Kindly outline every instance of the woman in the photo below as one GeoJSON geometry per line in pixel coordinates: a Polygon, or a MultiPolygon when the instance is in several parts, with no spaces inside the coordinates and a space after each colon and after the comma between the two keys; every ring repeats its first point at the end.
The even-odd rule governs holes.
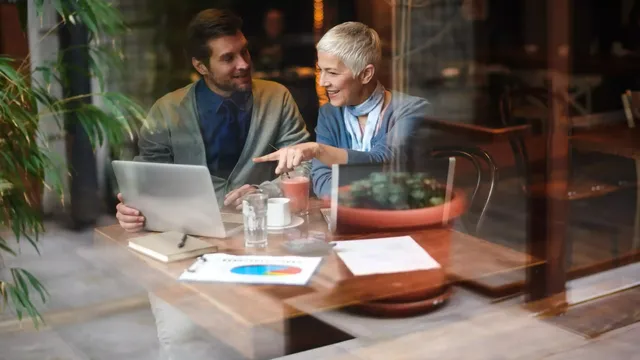
{"type": "Polygon", "coordinates": [[[381,49],[379,36],[375,31],[362,23],[348,22],[336,26],[329,30],[317,44],[318,64],[320,75],[319,84],[325,88],[329,102],[320,108],[316,131],[317,143],[304,143],[282,149],[254,160],[255,162],[278,161],[276,175],[289,170],[304,161],[313,160],[312,173],[313,188],[317,196],[329,195],[331,187],[331,171],[329,166],[335,164],[379,163],[389,161],[395,148],[403,144],[418,124],[419,120],[426,115],[428,103],[422,99],[386,89],[378,80],[378,70],[381,59],[381,49]]]}

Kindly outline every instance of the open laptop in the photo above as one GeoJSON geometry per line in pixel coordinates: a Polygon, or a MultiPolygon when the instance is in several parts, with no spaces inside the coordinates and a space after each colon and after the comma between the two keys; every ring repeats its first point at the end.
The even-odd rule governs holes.
{"type": "Polygon", "coordinates": [[[146,219],[144,229],[152,231],[178,231],[186,234],[219,238],[224,238],[234,235],[243,228],[243,221],[242,214],[234,213],[223,213],[219,208],[208,168],[204,166],[113,160],[112,164],[119,188],[126,205],[139,210],[146,219]]]}

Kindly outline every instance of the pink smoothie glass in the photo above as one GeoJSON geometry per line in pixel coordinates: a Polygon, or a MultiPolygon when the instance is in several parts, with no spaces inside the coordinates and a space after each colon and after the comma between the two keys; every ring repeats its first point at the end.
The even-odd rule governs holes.
{"type": "Polygon", "coordinates": [[[308,214],[309,208],[310,178],[308,170],[302,166],[281,175],[281,187],[284,197],[289,198],[290,200],[290,208],[292,213],[303,215],[308,214]]]}

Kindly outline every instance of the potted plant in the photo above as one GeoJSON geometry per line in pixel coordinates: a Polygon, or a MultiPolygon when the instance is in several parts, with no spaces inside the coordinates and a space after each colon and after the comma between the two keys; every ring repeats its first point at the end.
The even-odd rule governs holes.
{"type": "Polygon", "coordinates": [[[459,216],[464,212],[466,204],[464,195],[459,191],[451,191],[450,200],[446,201],[448,195],[446,187],[438,182],[432,177],[425,173],[393,172],[374,172],[364,179],[356,181],[339,189],[338,204],[338,221],[342,224],[362,229],[377,230],[386,230],[422,227],[445,223],[459,216]]]}
{"type": "MultiPolygon", "coordinates": [[[[62,195],[61,176],[70,169],[61,169],[39,131],[39,120],[45,116],[54,117],[62,130],[64,120],[69,121],[69,114],[84,127],[94,147],[99,146],[106,140],[112,146],[116,146],[132,133],[144,116],[142,109],[130,98],[120,93],[105,91],[105,68],[113,69],[121,60],[111,42],[100,42],[100,38],[117,36],[126,30],[121,15],[107,0],[54,0],[47,4],[54,7],[61,20],[44,37],[64,26],[86,26],[90,41],[84,50],[90,65],[90,74],[84,75],[97,78],[102,87],[89,93],[57,98],[50,92],[51,84],[66,84],[70,73],[74,71],[74,65],[65,61],[63,52],[59,53],[58,60],[38,67],[33,71],[29,71],[29,57],[21,61],[8,57],[0,57],[0,269],[3,256],[17,256],[22,245],[26,243],[38,250],[40,236],[44,231],[40,199],[43,186],[52,189],[62,195]],[[103,106],[99,107],[86,100],[98,97],[103,106]],[[13,239],[6,237],[7,232],[13,239]]],[[[17,268],[0,270],[0,312],[13,308],[19,320],[26,316],[31,317],[36,328],[43,320],[33,301],[35,295],[45,302],[48,295],[44,286],[28,270],[17,268]]],[[[43,0],[35,0],[34,4],[40,17],[45,4],[43,0]]],[[[27,19],[23,11],[21,18],[27,19]]]]}

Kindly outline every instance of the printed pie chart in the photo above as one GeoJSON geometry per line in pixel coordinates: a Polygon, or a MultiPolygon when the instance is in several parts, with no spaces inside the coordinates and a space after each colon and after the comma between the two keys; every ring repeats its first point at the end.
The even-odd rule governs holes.
{"type": "Polygon", "coordinates": [[[261,264],[259,265],[247,265],[235,267],[231,269],[231,273],[242,275],[274,276],[292,275],[300,273],[302,269],[293,266],[279,265],[267,265],[261,264]]]}

